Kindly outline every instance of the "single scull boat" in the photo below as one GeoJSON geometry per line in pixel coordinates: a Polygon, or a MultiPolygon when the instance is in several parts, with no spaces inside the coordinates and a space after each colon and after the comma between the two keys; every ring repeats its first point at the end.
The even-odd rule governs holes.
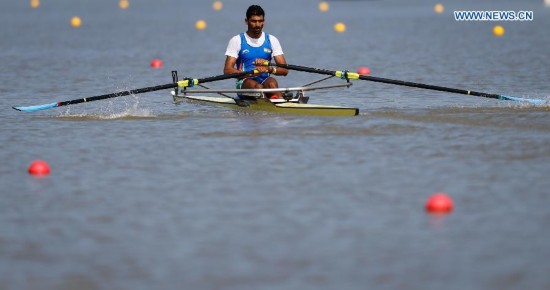
{"type": "MultiPolygon", "coordinates": [[[[186,87],[180,90],[176,89],[171,91],[172,96],[175,103],[179,103],[186,101],[199,104],[214,105],[227,107],[238,110],[261,111],[275,113],[304,115],[325,116],[356,116],[359,112],[358,108],[316,104],[308,104],[309,97],[304,96],[304,92],[308,91],[347,87],[352,86],[351,81],[343,84],[324,86],[310,87],[309,85],[328,79],[326,78],[300,87],[257,89],[210,89],[202,85],[198,85],[206,89],[200,90],[193,90],[186,87]],[[272,93],[274,92],[283,92],[284,98],[277,99],[269,99],[265,97],[265,93],[272,93]],[[220,96],[206,96],[203,94],[216,94],[220,96]],[[229,93],[236,94],[235,96],[226,95],[229,93]]],[[[177,73],[173,72],[174,82],[177,82],[177,73]]]]}

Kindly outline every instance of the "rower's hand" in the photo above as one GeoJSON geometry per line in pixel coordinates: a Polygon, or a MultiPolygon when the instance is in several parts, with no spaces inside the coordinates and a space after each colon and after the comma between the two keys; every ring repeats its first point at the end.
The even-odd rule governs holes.
{"type": "Polygon", "coordinates": [[[268,69],[263,69],[260,67],[256,67],[255,69],[251,71],[247,71],[247,73],[246,77],[255,77],[261,75],[263,73],[268,71],[268,69]]]}
{"type": "Polygon", "coordinates": [[[260,73],[259,74],[265,73],[269,73],[269,67],[265,66],[257,66],[255,70],[256,70],[260,73]]]}
{"type": "Polygon", "coordinates": [[[263,66],[263,67],[267,67],[269,63],[268,61],[264,59],[258,58],[259,59],[255,59],[254,63],[256,67],[263,66]]]}
{"type": "Polygon", "coordinates": [[[255,59],[254,64],[256,67],[256,71],[257,69],[260,74],[263,73],[269,73],[269,68],[266,64],[270,63],[268,61],[264,59],[258,58],[259,59],[255,59]]]}
{"type": "Polygon", "coordinates": [[[255,59],[254,63],[257,69],[262,73],[270,73],[269,61],[268,61],[264,59],[258,58],[259,59],[255,59]]]}

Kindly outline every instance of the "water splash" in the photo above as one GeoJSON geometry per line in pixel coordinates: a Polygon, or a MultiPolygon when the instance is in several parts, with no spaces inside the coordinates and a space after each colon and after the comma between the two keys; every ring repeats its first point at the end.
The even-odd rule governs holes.
{"type": "Polygon", "coordinates": [[[103,102],[97,102],[91,110],[88,106],[85,111],[79,111],[75,112],[76,108],[68,105],[65,110],[57,117],[62,119],[83,120],[105,120],[128,119],[136,119],[153,118],[157,117],[151,109],[147,108],[140,108],[140,97],[133,95],[128,97],[123,97],[117,100],[110,100],[103,102]]]}

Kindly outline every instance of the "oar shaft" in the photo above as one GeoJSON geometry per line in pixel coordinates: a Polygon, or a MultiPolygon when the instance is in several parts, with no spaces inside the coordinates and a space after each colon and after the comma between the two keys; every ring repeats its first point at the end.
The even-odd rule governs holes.
{"type": "Polygon", "coordinates": [[[329,75],[350,79],[358,79],[390,84],[412,87],[441,91],[460,94],[470,95],[488,98],[503,100],[523,101],[538,105],[545,104],[548,102],[542,99],[531,99],[508,96],[460,89],[446,87],[405,81],[362,75],[353,72],[341,71],[335,71],[288,64],[278,64],[272,63],[268,65],[299,71],[329,75]]]}
{"type": "MultiPolygon", "coordinates": [[[[358,79],[390,84],[413,87],[454,93],[478,96],[493,98],[499,98],[499,95],[494,94],[490,94],[473,91],[445,87],[439,86],[405,81],[362,75],[356,74],[358,73],[348,72],[349,78],[352,79],[358,79]]],[[[306,72],[314,73],[337,76],[337,75],[341,75],[342,71],[334,71],[322,69],[306,67],[302,66],[287,64],[270,64],[289,69],[306,72]]]]}
{"type": "Polygon", "coordinates": [[[196,84],[200,83],[204,83],[222,80],[233,78],[237,78],[253,73],[257,73],[257,70],[252,71],[254,72],[239,72],[228,74],[221,75],[203,78],[202,79],[198,79],[196,84]]]}
{"type": "Polygon", "coordinates": [[[227,79],[232,78],[239,77],[247,73],[234,73],[232,74],[221,75],[197,79],[186,79],[177,83],[170,83],[162,85],[130,90],[96,96],[92,97],[73,100],[61,102],[58,103],[58,106],[62,106],[87,102],[101,100],[105,99],[138,94],[155,91],[173,88],[178,87],[184,87],[191,86],[195,84],[204,83],[227,79]]]}
{"type": "MultiPolygon", "coordinates": [[[[252,72],[239,72],[237,73],[227,74],[203,78],[201,79],[192,79],[188,78],[172,83],[161,85],[113,93],[78,99],[34,106],[20,107],[12,107],[15,109],[20,111],[31,112],[53,108],[63,106],[82,103],[130,95],[173,88],[179,87],[184,88],[193,86],[198,84],[233,78],[242,77],[252,72]]],[[[253,73],[258,73],[255,70],[253,73]]]]}
{"type": "Polygon", "coordinates": [[[287,64],[281,64],[271,63],[270,66],[276,66],[288,69],[299,71],[314,73],[329,75],[335,76],[336,71],[333,71],[324,69],[314,68],[302,66],[287,64]]]}
{"type": "Polygon", "coordinates": [[[479,96],[483,97],[499,99],[500,96],[496,94],[491,94],[472,91],[461,89],[452,88],[426,84],[421,83],[417,83],[405,81],[395,80],[377,77],[367,76],[363,75],[359,75],[359,79],[364,80],[383,83],[412,87],[427,89],[432,90],[448,92],[460,94],[479,96]]]}
{"type": "Polygon", "coordinates": [[[58,102],[58,106],[62,106],[75,104],[100,100],[117,97],[130,95],[137,94],[154,91],[178,87],[178,83],[171,83],[162,85],[143,88],[113,93],[101,95],[85,98],[78,99],[66,101],[58,102]]]}

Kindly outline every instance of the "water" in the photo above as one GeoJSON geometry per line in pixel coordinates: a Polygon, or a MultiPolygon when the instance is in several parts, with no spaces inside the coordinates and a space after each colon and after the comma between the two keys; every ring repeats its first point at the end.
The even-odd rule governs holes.
{"type": "MultiPolygon", "coordinates": [[[[243,20],[248,1],[226,2],[223,11],[213,12],[209,1],[133,1],[125,12],[112,1],[42,1],[40,9],[30,9],[25,1],[0,3],[1,116],[0,289],[476,289],[548,289],[550,266],[549,202],[550,126],[548,106],[536,107],[518,103],[360,81],[347,90],[312,93],[310,102],[360,107],[361,114],[353,118],[324,118],[236,112],[228,109],[187,104],[174,105],[167,90],[30,113],[17,112],[10,107],[40,104],[168,83],[171,69],[183,76],[203,77],[221,74],[227,40],[244,29],[243,20]],[[427,197],[441,190],[454,198],[455,210],[447,216],[431,216],[422,209],[427,197]],[[47,178],[33,178],[25,171],[33,159],[44,159],[53,167],[47,178]],[[84,23],[78,30],[69,26],[70,17],[80,15],[84,23]],[[164,68],[153,70],[147,65],[156,56],[164,61],[164,68]],[[195,31],[193,22],[203,18],[208,24],[206,31],[195,31]]],[[[332,1],[329,13],[319,13],[316,1],[283,1],[258,1],[267,11],[266,30],[279,37],[289,63],[335,70],[368,66],[374,76],[517,96],[548,98],[550,10],[537,1],[478,1],[474,3],[445,3],[445,15],[434,15],[431,1],[332,1]],[[505,22],[506,36],[496,39],[491,33],[493,22],[454,22],[452,10],[534,10],[534,22],[505,22]],[[337,35],[331,29],[336,21],[345,21],[348,31],[337,35]]],[[[283,85],[296,86],[322,77],[293,71],[289,77],[280,80],[283,85]]],[[[210,86],[226,89],[233,81],[221,81],[210,86]]]]}

